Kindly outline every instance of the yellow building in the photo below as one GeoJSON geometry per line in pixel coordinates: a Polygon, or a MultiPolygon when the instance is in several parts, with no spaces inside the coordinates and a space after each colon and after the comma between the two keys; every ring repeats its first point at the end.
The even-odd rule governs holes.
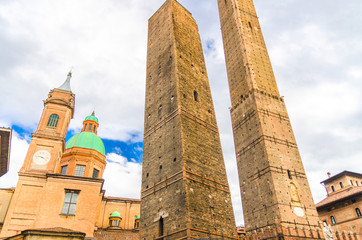
{"type": "Polygon", "coordinates": [[[1,189],[0,194],[0,227],[1,231],[0,238],[5,239],[27,239],[26,236],[38,236],[41,240],[44,236],[48,239],[53,234],[54,239],[61,239],[72,233],[76,238],[83,239],[81,233],[85,233],[85,238],[92,238],[96,235],[101,236],[108,232],[114,235],[128,236],[128,238],[138,238],[138,231],[135,227],[136,218],[139,214],[140,208],[140,201],[136,199],[105,197],[102,187],[104,182],[102,177],[106,164],[105,148],[101,139],[97,136],[98,120],[94,113],[86,117],[83,123],[82,131],[72,137],[65,143],[65,138],[70,121],[73,117],[75,97],[70,88],[71,72],[63,85],[50,91],[48,97],[44,102],[44,108],[37,129],[32,137],[27,154],[22,167],[19,172],[19,179],[15,189],[1,189]]]}

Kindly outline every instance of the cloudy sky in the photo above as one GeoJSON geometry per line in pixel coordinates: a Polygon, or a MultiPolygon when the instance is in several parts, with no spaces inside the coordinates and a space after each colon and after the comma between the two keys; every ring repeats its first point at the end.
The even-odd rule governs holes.
{"type": "MultiPolygon", "coordinates": [[[[106,195],[139,198],[142,155],[142,145],[147,36],[147,20],[162,4],[165,0],[31,0],[0,0],[0,126],[13,127],[13,133],[10,172],[0,179],[0,187],[10,187],[16,185],[18,171],[24,159],[30,139],[30,133],[35,131],[43,106],[42,100],[46,99],[49,90],[61,86],[69,69],[73,67],[72,89],[76,96],[76,110],[67,138],[80,131],[82,120],[94,110],[100,121],[99,136],[105,140],[108,164],[104,175],[106,195]]],[[[313,194],[316,203],[325,197],[324,189],[320,184],[329,170],[333,175],[344,170],[362,172],[362,27],[362,0],[254,0],[281,94],[285,100],[313,194]]],[[[243,220],[229,111],[230,103],[216,0],[179,0],[183,5],[191,11],[199,26],[218,123],[233,201],[237,224],[242,224],[243,220]]]]}

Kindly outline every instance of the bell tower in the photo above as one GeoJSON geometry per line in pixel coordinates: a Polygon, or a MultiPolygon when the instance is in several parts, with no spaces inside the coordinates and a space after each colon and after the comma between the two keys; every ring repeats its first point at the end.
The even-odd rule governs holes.
{"type": "Polygon", "coordinates": [[[280,95],[259,23],[255,8],[252,0],[218,0],[220,18],[231,100],[231,115],[243,208],[248,239],[299,239],[304,238],[317,239],[321,237],[319,230],[318,217],[310,189],[283,98],[280,95]]]}
{"type": "Polygon", "coordinates": [[[75,95],[71,92],[70,85],[70,80],[72,76],[71,72],[69,72],[65,81],[61,86],[50,91],[47,98],[44,102],[44,107],[37,129],[33,134],[27,154],[20,172],[56,173],[57,168],[64,149],[64,143],[70,120],[73,118],[74,110],[75,95]]]}

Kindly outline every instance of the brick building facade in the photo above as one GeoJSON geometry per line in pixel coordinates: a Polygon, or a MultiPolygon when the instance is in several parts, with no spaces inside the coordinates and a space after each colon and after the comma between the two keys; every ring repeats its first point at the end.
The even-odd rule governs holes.
{"type": "Polygon", "coordinates": [[[94,113],[84,119],[82,131],[71,138],[65,143],[65,138],[71,118],[73,117],[75,97],[70,88],[71,73],[69,73],[67,79],[63,85],[50,91],[48,97],[44,102],[44,109],[37,128],[31,139],[30,145],[22,167],[19,172],[19,179],[15,189],[0,189],[0,238],[21,239],[66,239],[67,233],[69,238],[74,235],[74,239],[81,239],[83,233],[86,238],[93,238],[95,234],[99,237],[106,235],[110,232],[114,235],[133,237],[138,237],[138,228],[135,224],[140,212],[140,200],[109,197],[104,196],[102,175],[106,164],[105,149],[102,140],[97,136],[98,120],[94,113]]]}
{"type": "Polygon", "coordinates": [[[327,197],[323,200],[316,204],[317,210],[321,221],[331,225],[336,234],[342,239],[342,234],[353,232],[359,234],[360,240],[362,237],[362,213],[361,215],[362,207],[362,174],[348,171],[344,171],[333,176],[329,174],[329,178],[321,182],[324,185],[327,192],[327,197]]]}

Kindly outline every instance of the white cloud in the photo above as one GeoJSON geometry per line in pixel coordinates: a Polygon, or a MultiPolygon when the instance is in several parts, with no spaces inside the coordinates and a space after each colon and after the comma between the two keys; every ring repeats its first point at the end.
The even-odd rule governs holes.
{"type": "Polygon", "coordinates": [[[106,196],[113,196],[131,198],[140,198],[141,180],[142,165],[136,162],[130,161],[126,158],[118,154],[114,153],[109,153],[111,154],[107,154],[107,165],[103,177],[105,179],[104,188],[106,191],[106,196]]]}

